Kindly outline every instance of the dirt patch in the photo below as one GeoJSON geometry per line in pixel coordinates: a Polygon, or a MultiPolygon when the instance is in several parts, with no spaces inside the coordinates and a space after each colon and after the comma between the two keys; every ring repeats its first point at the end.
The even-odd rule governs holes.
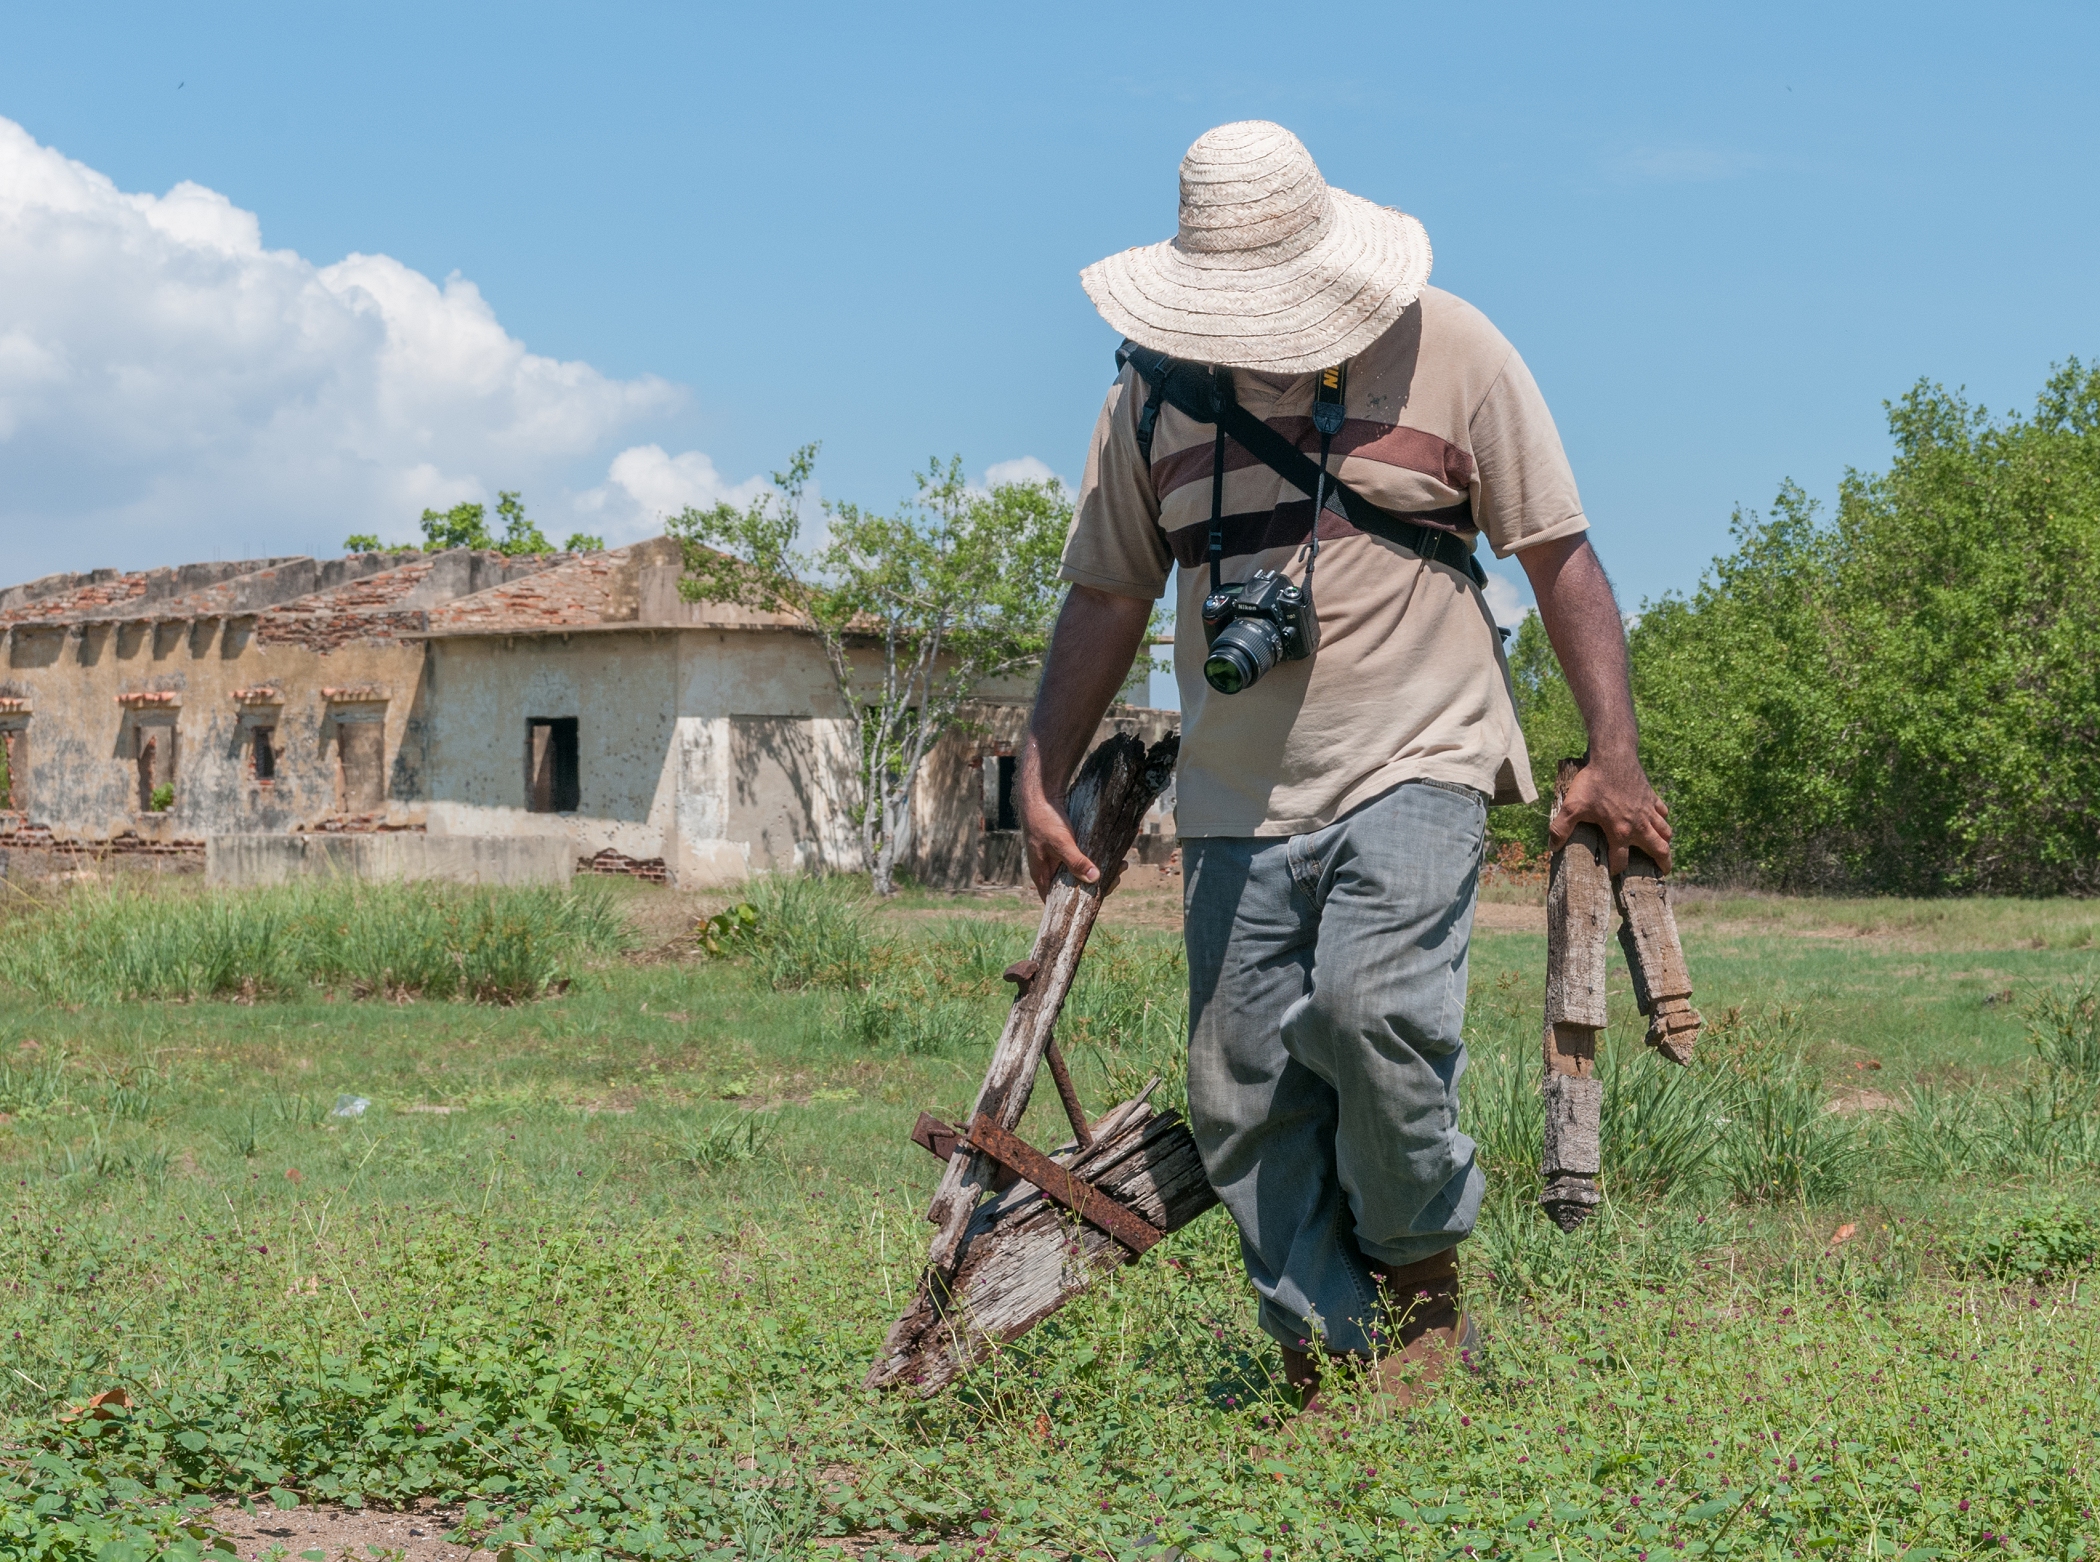
{"type": "Polygon", "coordinates": [[[1475,905],[1474,929],[1502,933],[1518,933],[1542,935],[1546,932],[1546,911],[1543,905],[1515,904],[1482,900],[1475,905]]]}
{"type": "Polygon", "coordinates": [[[1827,1112],[1838,1114],[1895,1110],[1901,1108],[1901,1102],[1895,1097],[1885,1092],[1862,1087],[1842,1086],[1833,1091],[1826,1107],[1827,1112]]]}
{"type": "Polygon", "coordinates": [[[211,1510],[207,1520],[234,1542],[242,1562],[254,1562],[274,1550],[287,1562],[296,1562],[304,1551],[322,1551],[330,1561],[374,1562],[375,1551],[402,1562],[472,1562],[476,1559],[493,1559],[495,1553],[446,1543],[441,1538],[459,1522],[458,1511],[435,1508],[409,1511],[347,1508],[325,1505],[305,1506],[283,1512],[263,1503],[252,1515],[231,1502],[211,1510]]]}

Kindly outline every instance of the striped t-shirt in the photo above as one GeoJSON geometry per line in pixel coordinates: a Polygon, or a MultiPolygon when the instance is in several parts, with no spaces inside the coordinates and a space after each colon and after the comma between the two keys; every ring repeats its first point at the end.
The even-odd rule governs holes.
{"type": "MultiPolygon", "coordinates": [[[[1465,572],[1356,530],[1332,500],[1322,518],[1313,594],[1322,638],[1311,660],[1281,662],[1249,689],[1223,696],[1206,685],[1200,604],[1207,592],[1214,430],[1162,405],[1147,468],[1136,444],[1145,383],[1127,368],[1110,391],[1094,433],[1062,566],[1063,578],[1120,595],[1157,599],[1180,561],[1175,663],[1184,713],[1176,824],[1184,836],[1282,836],[1316,830],[1407,779],[1469,784],[1501,803],[1536,797],[1496,625],[1465,572]]],[[[1466,542],[1483,533],[1498,557],[1587,529],[1575,483],[1548,408],[1521,357],[1478,310],[1433,287],[1348,368],[1344,426],[1331,445],[1336,475],[1382,509],[1455,530],[1466,542]]],[[[1223,579],[1237,582],[1264,568],[1302,579],[1312,501],[1235,442],[1226,443],[1223,579]]],[[[1268,375],[1235,371],[1239,404],[1317,458],[1311,411],[1315,377],[1268,375]]]]}

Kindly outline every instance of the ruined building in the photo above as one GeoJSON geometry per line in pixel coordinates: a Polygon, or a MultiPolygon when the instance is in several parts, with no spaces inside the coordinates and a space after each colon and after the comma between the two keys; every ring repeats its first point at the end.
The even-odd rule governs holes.
{"type": "MultiPolygon", "coordinates": [[[[788,618],[682,600],[678,544],[663,537],[612,552],[511,558],[478,550],[268,559],[50,577],[0,591],[0,846],[201,856],[208,836],[327,831],[425,831],[432,836],[552,837],[569,843],[578,865],[705,888],[771,869],[856,870],[851,736],[817,640],[788,618]]],[[[1014,750],[1030,690],[988,687],[969,731],[951,733],[929,757],[916,799],[907,867],[924,882],[947,886],[1018,879],[1020,859],[1011,798],[1014,750]]],[[[1153,738],[1173,724],[1173,713],[1119,709],[1114,719],[1153,738]]],[[[1165,814],[1148,823],[1156,853],[1172,830],[1165,814]]]]}

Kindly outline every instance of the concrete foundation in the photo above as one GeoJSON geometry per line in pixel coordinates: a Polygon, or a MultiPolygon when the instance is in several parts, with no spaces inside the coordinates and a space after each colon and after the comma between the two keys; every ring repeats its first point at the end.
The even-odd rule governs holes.
{"type": "Polygon", "coordinates": [[[232,834],[209,837],[206,852],[206,882],[216,886],[245,887],[284,883],[303,878],[338,876],[371,881],[439,880],[482,885],[567,885],[575,870],[576,857],[572,842],[560,837],[499,837],[433,836],[414,831],[364,834],[232,834]]]}

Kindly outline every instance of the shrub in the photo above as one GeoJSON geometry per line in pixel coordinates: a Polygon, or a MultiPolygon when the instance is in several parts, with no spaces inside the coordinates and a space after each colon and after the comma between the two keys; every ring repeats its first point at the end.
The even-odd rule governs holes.
{"type": "Polygon", "coordinates": [[[2058,1204],[2015,1217],[2008,1227],[1978,1227],[1956,1252],[1956,1273],[2003,1280],[2057,1281],[2092,1264],[2100,1254],[2100,1225],[2085,1213],[2058,1204]]]}
{"type": "MultiPolygon", "coordinates": [[[[2052,373],[2029,415],[2000,418],[1925,380],[1887,408],[1894,455],[1885,472],[1845,476],[1834,515],[1825,518],[1797,484],[1784,484],[1770,512],[1737,511],[1733,545],[1690,594],[1645,603],[1629,639],[1644,763],[1671,807],[1679,869],[1784,888],[1857,887],[1896,892],[2092,893],[2100,880],[2100,748],[2092,740],[2100,712],[2092,670],[2100,638],[2089,604],[2100,581],[2100,368],[2072,360],[2052,373]]],[[[1511,674],[1541,793],[1549,793],[1553,763],[1583,745],[1577,712],[1535,616],[1511,645],[1511,674]]],[[[1544,845],[1545,808],[1500,811],[1495,836],[1544,845]]]]}

